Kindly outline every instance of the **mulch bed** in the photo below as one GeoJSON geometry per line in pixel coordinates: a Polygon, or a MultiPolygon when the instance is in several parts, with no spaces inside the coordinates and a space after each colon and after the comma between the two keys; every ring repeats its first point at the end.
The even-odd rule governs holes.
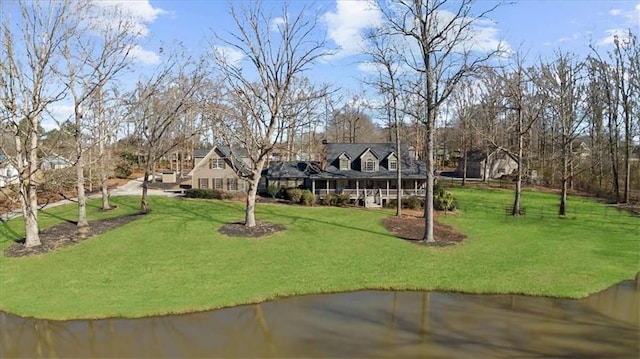
{"type": "Polygon", "coordinates": [[[237,237],[260,237],[285,230],[285,228],[283,225],[279,224],[264,222],[257,222],[255,227],[247,227],[241,222],[236,222],[228,224],[222,226],[218,231],[223,234],[230,236],[237,237]]]}
{"type": "Polygon", "coordinates": [[[28,248],[24,246],[24,238],[15,242],[5,249],[4,254],[8,257],[18,257],[36,255],[42,254],[50,251],[76,244],[91,237],[108,231],[140,218],[144,214],[132,214],[134,215],[121,216],[113,218],[91,221],[88,227],[77,227],[76,223],[71,221],[58,224],[41,231],[39,236],[42,244],[40,246],[28,248]]]}
{"type": "Polygon", "coordinates": [[[404,210],[402,217],[389,217],[384,219],[383,223],[390,232],[403,239],[418,244],[430,246],[447,246],[461,243],[465,239],[465,235],[451,227],[440,223],[436,218],[440,215],[437,211],[434,216],[434,231],[435,243],[428,243],[422,242],[425,228],[425,224],[422,211],[416,211],[404,210]]]}

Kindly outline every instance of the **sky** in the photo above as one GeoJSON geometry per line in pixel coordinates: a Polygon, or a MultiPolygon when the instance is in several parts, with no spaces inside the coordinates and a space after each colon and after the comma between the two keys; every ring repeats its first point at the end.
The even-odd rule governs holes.
{"type": "MultiPolygon", "coordinates": [[[[552,57],[556,50],[570,51],[585,56],[590,50],[588,45],[593,44],[604,52],[612,45],[613,33],[623,33],[630,27],[636,34],[640,33],[640,1],[568,0],[523,0],[501,6],[489,15],[492,21],[483,26],[478,37],[484,45],[491,46],[500,42],[510,49],[523,52],[528,61],[534,62],[552,57]]],[[[214,32],[228,39],[230,33],[237,32],[235,25],[229,13],[229,1],[209,0],[108,0],[98,0],[105,4],[118,3],[127,8],[138,21],[144,35],[135,51],[137,71],[143,73],[151,69],[162,60],[161,49],[176,41],[183,43],[187,50],[195,55],[199,55],[211,49],[211,45],[219,45],[213,36],[214,32]]],[[[371,73],[363,64],[362,47],[362,34],[368,29],[381,23],[381,15],[369,1],[347,0],[321,0],[313,2],[294,0],[289,2],[290,12],[295,13],[305,6],[308,11],[318,13],[319,25],[315,36],[325,36],[328,44],[336,50],[335,55],[319,63],[307,74],[312,81],[332,84],[337,88],[343,88],[346,93],[355,95],[362,91],[371,92],[360,80],[371,73]]],[[[274,17],[281,16],[282,2],[278,0],[264,0],[263,5],[270,10],[274,17]]],[[[486,0],[479,0],[476,4],[478,10],[486,9],[497,2],[486,0]]],[[[248,5],[248,1],[238,0],[232,2],[236,6],[248,5]]]]}
{"type": "MultiPolygon", "coordinates": [[[[524,0],[500,7],[488,16],[495,22],[485,28],[483,36],[488,40],[501,41],[510,48],[523,51],[529,59],[546,58],[552,56],[555,50],[561,49],[584,54],[589,52],[588,44],[592,43],[605,49],[607,44],[611,44],[613,34],[632,27],[637,34],[640,29],[640,1],[558,0],[524,0]]],[[[361,57],[357,54],[363,30],[381,23],[381,16],[367,1],[349,0],[324,0],[313,2],[289,1],[292,13],[304,5],[318,12],[320,18],[318,36],[327,36],[328,44],[337,48],[337,54],[321,66],[324,71],[318,71],[318,76],[326,80],[339,82],[348,78],[359,79],[362,74],[361,57]]],[[[153,51],[159,40],[168,43],[174,40],[182,41],[192,51],[196,53],[208,47],[213,31],[224,36],[236,29],[229,13],[229,2],[212,0],[156,1],[151,0],[147,3],[158,12],[154,21],[148,23],[147,50],[153,51]]],[[[266,8],[273,8],[273,16],[280,16],[281,1],[271,0],[263,2],[266,8]]],[[[478,10],[486,9],[497,2],[481,0],[476,3],[478,10]]],[[[233,1],[237,7],[247,1],[233,1]]]]}

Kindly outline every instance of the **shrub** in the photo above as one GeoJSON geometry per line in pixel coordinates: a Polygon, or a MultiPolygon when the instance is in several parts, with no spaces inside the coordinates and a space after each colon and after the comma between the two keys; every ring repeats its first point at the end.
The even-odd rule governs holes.
{"type": "Polygon", "coordinates": [[[114,173],[117,178],[124,179],[128,178],[132,173],[132,170],[130,166],[126,164],[121,164],[117,166],[116,166],[114,170],[114,173]]]}
{"type": "Polygon", "coordinates": [[[347,193],[341,193],[336,195],[336,205],[341,206],[345,206],[350,204],[350,195],[347,193]]]}
{"type": "Polygon", "coordinates": [[[192,188],[185,191],[185,197],[189,198],[210,199],[218,199],[220,200],[224,198],[224,194],[222,191],[210,189],[202,189],[192,188]]]}
{"type": "Polygon", "coordinates": [[[287,196],[291,204],[298,204],[301,202],[302,196],[302,190],[301,190],[297,188],[289,188],[291,189],[287,189],[287,196]]]}
{"type": "Polygon", "coordinates": [[[330,205],[332,206],[337,204],[337,199],[335,195],[331,194],[325,194],[320,200],[320,204],[323,205],[330,205]]]}
{"type": "Polygon", "coordinates": [[[453,193],[445,190],[442,190],[434,194],[434,207],[436,210],[447,211],[451,211],[456,209],[456,202],[453,193]]]}
{"type": "Polygon", "coordinates": [[[280,191],[280,188],[277,186],[273,184],[270,184],[267,188],[267,192],[272,198],[276,198],[280,191]]]}
{"type": "Polygon", "coordinates": [[[314,204],[315,200],[315,195],[309,190],[303,190],[301,194],[301,203],[306,206],[310,206],[314,204]]]}
{"type": "Polygon", "coordinates": [[[420,198],[416,196],[411,196],[409,197],[403,198],[403,206],[404,208],[413,209],[418,209],[422,207],[423,205],[423,200],[420,198]]]}

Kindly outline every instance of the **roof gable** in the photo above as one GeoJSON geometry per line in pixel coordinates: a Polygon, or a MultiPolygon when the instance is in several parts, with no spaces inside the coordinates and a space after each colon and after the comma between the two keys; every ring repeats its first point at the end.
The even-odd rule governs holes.
{"type": "Polygon", "coordinates": [[[223,158],[232,168],[240,169],[245,174],[248,170],[245,165],[240,159],[248,157],[248,152],[243,147],[233,148],[233,157],[231,150],[228,146],[220,145],[216,145],[208,151],[208,153],[198,161],[188,175],[192,177],[195,170],[203,167],[208,165],[209,160],[213,158],[216,154],[219,158],[223,158]]]}
{"type": "Polygon", "coordinates": [[[361,159],[368,153],[369,153],[375,157],[375,158],[379,160],[381,158],[370,148],[372,147],[368,147],[357,157],[361,159]]]}

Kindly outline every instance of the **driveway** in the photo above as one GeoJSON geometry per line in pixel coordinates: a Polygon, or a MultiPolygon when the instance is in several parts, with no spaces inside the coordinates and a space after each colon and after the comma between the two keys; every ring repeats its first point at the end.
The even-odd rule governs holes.
{"type": "MultiPolygon", "coordinates": [[[[142,195],[142,187],[143,177],[130,181],[124,185],[110,190],[110,196],[117,196],[142,195]]],[[[77,203],[77,198],[72,198],[46,204],[40,207],[39,209],[51,208],[67,204],[77,203]]],[[[22,211],[18,210],[12,212],[0,214],[0,221],[6,221],[22,215],[22,211]]],[[[157,189],[148,189],[148,195],[155,195],[176,196],[181,194],[179,193],[168,191],[167,192],[157,189]]],[[[88,198],[100,198],[102,193],[94,193],[86,197],[88,198]]]]}

